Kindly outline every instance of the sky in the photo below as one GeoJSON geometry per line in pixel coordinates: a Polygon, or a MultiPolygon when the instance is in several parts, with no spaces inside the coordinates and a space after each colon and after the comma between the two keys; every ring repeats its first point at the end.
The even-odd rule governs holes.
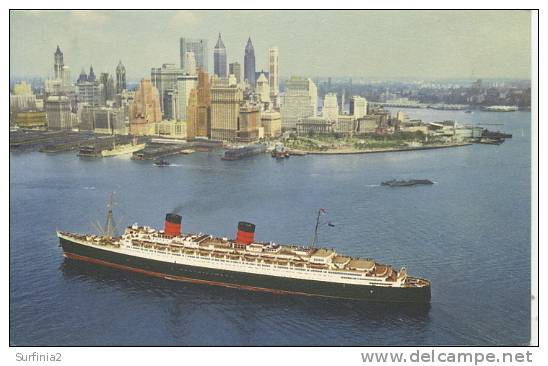
{"type": "Polygon", "coordinates": [[[254,44],[257,70],[268,70],[268,49],[272,46],[279,46],[280,73],[282,77],[297,75],[312,77],[340,77],[345,76],[378,79],[465,79],[490,78],[530,79],[531,69],[531,15],[528,11],[265,11],[151,11],[10,11],[10,76],[32,76],[51,77],[53,73],[53,54],[58,44],[64,54],[64,63],[71,68],[72,79],[76,79],[82,69],[93,65],[95,73],[106,72],[113,73],[120,59],[126,67],[128,80],[150,77],[150,69],[166,63],[179,64],[179,37],[208,38],[210,51],[209,69],[213,68],[213,48],[220,31],[227,50],[228,63],[236,61],[243,65],[244,49],[249,36],[254,44]]]}

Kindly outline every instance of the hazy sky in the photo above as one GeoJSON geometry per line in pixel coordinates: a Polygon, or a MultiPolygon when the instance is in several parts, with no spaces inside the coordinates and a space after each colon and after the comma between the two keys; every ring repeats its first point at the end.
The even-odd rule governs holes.
{"type": "Polygon", "coordinates": [[[15,11],[10,12],[10,67],[12,76],[40,75],[45,77],[53,75],[53,54],[58,43],[63,52],[65,65],[69,65],[74,80],[82,69],[92,64],[97,75],[101,71],[113,72],[120,58],[125,65],[128,78],[133,80],[150,75],[150,68],[166,63],[179,63],[179,37],[209,38],[210,54],[209,68],[213,68],[212,55],[218,32],[221,32],[227,49],[228,62],[239,61],[242,65],[246,40],[251,36],[255,49],[257,69],[268,69],[268,47],[277,45],[280,50],[280,75],[285,76],[293,75],[314,76],[349,76],[375,78],[530,78],[531,47],[530,42],[530,12],[526,11],[15,11]]]}

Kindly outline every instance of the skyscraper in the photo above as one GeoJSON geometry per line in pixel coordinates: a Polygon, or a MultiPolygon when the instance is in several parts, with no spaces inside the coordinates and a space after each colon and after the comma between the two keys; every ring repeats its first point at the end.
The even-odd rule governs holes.
{"type": "Polygon", "coordinates": [[[58,45],[57,44],[57,48],[54,54],[54,78],[57,79],[62,79],[62,72],[64,64],[63,59],[63,54],[60,49],[58,45]]]}
{"type": "Polygon", "coordinates": [[[30,84],[26,83],[26,81],[22,81],[21,83],[15,84],[13,94],[10,93],[10,111],[15,112],[23,111],[32,110],[36,109],[36,96],[33,94],[32,89],[30,84]]]}
{"type": "Polygon", "coordinates": [[[109,73],[102,72],[100,75],[100,83],[101,83],[103,87],[102,91],[103,95],[103,100],[106,101],[114,101],[115,91],[114,81],[112,77],[109,73]]]}
{"type": "Polygon", "coordinates": [[[88,75],[87,80],[91,82],[92,81],[96,81],[96,77],[94,73],[94,71],[92,65],[90,67],[90,71],[88,75]]]}
{"type": "Polygon", "coordinates": [[[255,87],[256,80],[255,71],[255,60],[254,47],[249,36],[245,49],[244,62],[244,80],[247,81],[251,88],[255,87]]]}
{"type": "Polygon", "coordinates": [[[239,83],[241,82],[241,66],[238,62],[234,62],[229,64],[229,75],[234,75],[238,84],[239,83]]]}
{"type": "Polygon", "coordinates": [[[287,81],[285,87],[285,92],[281,108],[282,120],[282,127],[285,129],[293,129],[297,127],[297,123],[300,118],[312,116],[316,116],[317,106],[317,87],[311,79],[293,76],[287,81]]]}
{"type": "Polygon", "coordinates": [[[53,130],[70,130],[72,127],[72,121],[70,105],[70,99],[66,96],[49,96],[45,103],[45,108],[47,116],[48,129],[53,130]]]}
{"type": "Polygon", "coordinates": [[[182,37],[184,38],[180,38],[180,57],[181,69],[185,69],[185,56],[186,52],[193,52],[195,57],[196,68],[201,69],[207,72],[208,70],[208,41],[205,39],[198,39],[186,38],[182,37]]]}
{"type": "Polygon", "coordinates": [[[269,78],[270,94],[272,102],[275,103],[277,98],[279,94],[279,54],[278,47],[271,47],[269,50],[269,78]]]}
{"type": "Polygon", "coordinates": [[[261,124],[264,129],[264,136],[268,138],[273,138],[277,137],[281,135],[281,116],[279,112],[275,111],[262,111],[261,114],[261,124]]]}
{"type": "Polygon", "coordinates": [[[215,46],[213,55],[214,59],[214,74],[222,78],[227,78],[227,58],[226,49],[221,37],[221,35],[219,32],[218,40],[215,46]]]}
{"type": "MultiPolygon", "coordinates": [[[[161,68],[151,68],[151,80],[153,84],[159,92],[161,109],[166,119],[174,119],[177,117],[173,115],[171,108],[165,108],[166,101],[170,99],[167,103],[171,102],[173,95],[172,91],[177,89],[177,78],[183,75],[183,70],[177,67],[173,64],[163,64],[161,68]]],[[[171,103],[172,107],[173,103],[171,103]]]]}
{"type": "Polygon", "coordinates": [[[202,70],[198,73],[198,83],[195,89],[190,92],[187,110],[187,138],[202,137],[209,137],[211,128],[210,123],[210,110],[211,98],[209,80],[209,74],[202,70]]]}
{"type": "Polygon", "coordinates": [[[118,94],[127,89],[126,78],[126,70],[120,59],[119,63],[116,68],[116,91],[118,94]]]}
{"type": "Polygon", "coordinates": [[[177,81],[178,101],[178,114],[176,119],[182,121],[187,121],[187,109],[189,102],[191,91],[196,88],[198,76],[194,75],[184,75],[178,77],[177,81]]]}
{"type": "Polygon", "coordinates": [[[256,83],[256,93],[259,94],[261,102],[264,103],[270,103],[270,89],[269,82],[264,73],[261,73],[256,83]]]}
{"type": "Polygon", "coordinates": [[[151,133],[153,128],[153,123],[160,122],[162,118],[160,107],[160,100],[158,90],[152,85],[151,81],[147,79],[142,79],[135,93],[134,99],[129,108],[130,134],[137,135],[147,135],[151,133]]]}
{"type": "Polygon", "coordinates": [[[62,86],[65,93],[69,93],[73,91],[73,85],[71,80],[71,76],[70,67],[65,65],[62,68],[62,86]]]}
{"type": "Polygon", "coordinates": [[[356,118],[361,118],[367,115],[367,105],[368,103],[366,99],[360,96],[353,96],[350,101],[350,114],[356,118]]]}
{"type": "Polygon", "coordinates": [[[234,140],[238,137],[240,110],[240,104],[243,99],[243,93],[239,86],[230,86],[227,79],[214,79],[211,89],[211,138],[223,140],[234,140]]]}
{"type": "Polygon", "coordinates": [[[95,76],[91,67],[90,70],[90,74],[87,76],[83,68],[76,83],[76,92],[78,104],[84,103],[88,105],[93,106],[102,105],[104,102],[103,84],[100,83],[95,80],[95,76]]]}
{"type": "Polygon", "coordinates": [[[198,120],[197,114],[198,110],[197,93],[197,88],[193,88],[190,92],[188,99],[186,114],[186,135],[188,139],[192,139],[196,137],[197,131],[197,126],[198,120]]]}
{"type": "Polygon", "coordinates": [[[245,103],[239,107],[239,119],[237,125],[237,134],[238,140],[243,141],[251,141],[255,140],[259,138],[259,127],[261,127],[261,113],[259,105],[249,103],[245,103]]]}
{"type": "Polygon", "coordinates": [[[196,65],[196,61],[195,57],[194,52],[189,51],[185,53],[185,58],[183,71],[185,75],[193,75],[193,76],[197,75],[196,65]]]}
{"type": "Polygon", "coordinates": [[[338,117],[339,113],[339,106],[337,100],[337,95],[334,93],[329,93],[324,96],[322,112],[322,117],[330,121],[336,121],[338,117]]]}

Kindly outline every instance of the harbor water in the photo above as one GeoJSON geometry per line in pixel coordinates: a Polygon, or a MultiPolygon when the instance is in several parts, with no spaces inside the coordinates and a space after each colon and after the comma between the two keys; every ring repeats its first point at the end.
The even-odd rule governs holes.
{"type": "Polygon", "coordinates": [[[417,345],[524,345],[530,341],[531,293],[531,114],[527,112],[498,113],[407,109],[408,116],[429,121],[456,120],[514,134],[501,145],[475,145],[437,150],[354,155],[308,156],[277,160],[266,154],[237,161],[221,161],[221,151],[169,157],[170,167],[156,167],[149,161],[132,161],[126,156],[89,160],[76,158],[76,154],[10,153],[10,341],[13,346],[71,345],[417,345]],[[114,219],[120,227],[137,222],[161,228],[166,213],[177,209],[183,217],[182,230],[234,237],[239,220],[255,223],[257,240],[305,244],[312,242],[316,211],[323,207],[331,224],[320,227],[318,243],[344,254],[376,258],[378,262],[407,267],[409,273],[432,281],[432,303],[428,306],[390,305],[341,300],[280,295],[168,281],[64,259],[55,231],[95,232],[92,222],[104,222],[109,192],[115,192],[114,219]],[[393,188],[379,185],[388,179],[431,179],[434,185],[393,188]]]}

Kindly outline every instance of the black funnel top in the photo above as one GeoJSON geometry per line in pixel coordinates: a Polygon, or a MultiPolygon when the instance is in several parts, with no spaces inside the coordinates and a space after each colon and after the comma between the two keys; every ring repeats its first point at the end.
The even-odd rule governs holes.
{"type": "Polygon", "coordinates": [[[245,222],[239,222],[238,225],[238,230],[241,231],[252,233],[256,232],[255,231],[255,225],[251,223],[245,222]]]}
{"type": "Polygon", "coordinates": [[[181,224],[182,218],[180,215],[173,213],[168,213],[166,216],[166,221],[176,224],[181,224]]]}

